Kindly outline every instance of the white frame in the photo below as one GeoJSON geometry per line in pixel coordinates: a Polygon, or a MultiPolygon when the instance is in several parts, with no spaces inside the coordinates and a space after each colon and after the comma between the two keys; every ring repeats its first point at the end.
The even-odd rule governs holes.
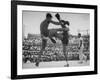
{"type": "Polygon", "coordinates": [[[73,72],[88,71],[94,71],[94,10],[90,9],[81,9],[77,8],[79,9],[75,8],[64,8],[52,7],[36,6],[32,6],[18,5],[17,10],[18,10],[17,13],[18,17],[17,15],[17,23],[18,21],[17,26],[18,24],[17,28],[18,28],[17,32],[18,30],[17,35],[18,35],[17,38],[18,36],[17,41],[18,42],[17,45],[18,53],[16,54],[18,54],[17,58],[18,60],[17,64],[18,72],[17,71],[18,75],[36,74],[44,74],[49,72],[50,73],[54,73],[69,72],[73,72]],[[90,66],[74,67],[69,67],[65,68],[67,67],[60,68],[56,69],[58,68],[44,68],[38,69],[40,68],[35,69],[37,68],[33,69],[22,69],[22,34],[21,36],[22,32],[22,10],[37,11],[45,11],[60,12],[64,12],[79,13],[89,13],[90,15],[90,66]]]}

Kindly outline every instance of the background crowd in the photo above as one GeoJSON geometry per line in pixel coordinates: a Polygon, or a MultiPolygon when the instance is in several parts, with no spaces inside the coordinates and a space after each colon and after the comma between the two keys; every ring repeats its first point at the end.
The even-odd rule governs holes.
{"type": "MultiPolygon", "coordinates": [[[[22,53],[23,57],[22,55],[23,58],[23,62],[26,63],[27,61],[31,61],[29,62],[34,63],[36,60],[40,51],[41,47],[41,39],[40,35],[38,35],[28,34],[27,38],[24,38],[23,43],[23,49],[22,47],[23,55],[22,53]]],[[[58,61],[62,61],[66,59],[65,58],[63,54],[61,42],[60,40],[56,39],[57,44],[56,42],[55,46],[49,39],[47,45],[47,46],[45,50],[42,55],[40,60],[42,61],[40,62],[58,61]]],[[[67,58],[69,60],[79,60],[79,55],[78,51],[79,51],[77,47],[78,47],[77,40],[77,36],[72,36],[69,38],[69,42],[68,47],[66,47],[68,53],[67,58]]],[[[83,37],[82,35],[84,47],[83,52],[87,57],[88,61],[89,59],[90,52],[89,47],[89,35],[84,35],[83,37]]]]}

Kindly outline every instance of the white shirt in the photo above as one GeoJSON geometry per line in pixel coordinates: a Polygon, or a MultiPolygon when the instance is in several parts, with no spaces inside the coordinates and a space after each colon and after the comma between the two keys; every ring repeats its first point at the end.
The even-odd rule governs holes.
{"type": "Polygon", "coordinates": [[[77,39],[78,46],[80,46],[80,44],[82,49],[83,47],[83,41],[82,37],[81,37],[77,39]],[[81,46],[81,41],[82,41],[82,45],[81,46]]]}

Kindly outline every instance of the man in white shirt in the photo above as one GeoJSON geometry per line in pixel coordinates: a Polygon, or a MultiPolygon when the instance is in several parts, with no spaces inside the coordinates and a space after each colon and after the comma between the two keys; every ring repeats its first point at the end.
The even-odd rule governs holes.
{"type": "Polygon", "coordinates": [[[78,63],[83,63],[83,61],[87,61],[87,57],[83,52],[84,45],[83,44],[83,40],[81,36],[81,33],[78,33],[78,46],[79,54],[79,58],[80,62],[78,63]]]}

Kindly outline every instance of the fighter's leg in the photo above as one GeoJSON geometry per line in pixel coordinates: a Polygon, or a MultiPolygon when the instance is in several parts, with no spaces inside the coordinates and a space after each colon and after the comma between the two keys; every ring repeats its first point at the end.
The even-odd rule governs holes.
{"type": "Polygon", "coordinates": [[[42,39],[42,46],[40,52],[39,57],[41,57],[41,55],[45,49],[45,48],[47,44],[47,40],[46,39],[42,39]]]}
{"type": "Polygon", "coordinates": [[[49,35],[48,36],[53,43],[57,43],[56,42],[53,38],[53,36],[54,38],[57,33],[56,29],[50,29],[49,31],[49,35]]]}
{"type": "Polygon", "coordinates": [[[69,66],[68,61],[68,56],[67,58],[68,54],[68,51],[66,51],[67,46],[65,45],[67,44],[63,44],[63,53],[65,57],[65,59],[67,63],[67,65],[64,65],[68,67],[69,66]]]}
{"type": "Polygon", "coordinates": [[[39,66],[39,61],[40,63],[41,56],[43,53],[43,52],[45,49],[47,42],[47,40],[46,39],[42,39],[42,45],[39,55],[38,53],[38,57],[36,61],[36,66],[39,66]]]}
{"type": "Polygon", "coordinates": [[[57,38],[62,41],[63,40],[63,36],[62,33],[57,33],[56,38],[57,38]]]}
{"type": "Polygon", "coordinates": [[[67,27],[65,28],[59,28],[55,30],[57,31],[69,31],[69,28],[67,27]]]}
{"type": "Polygon", "coordinates": [[[55,39],[54,41],[53,37],[57,38],[61,40],[63,39],[63,37],[62,33],[58,33],[58,31],[63,31],[65,29],[61,28],[57,28],[59,29],[50,29],[49,32],[49,36],[48,37],[50,38],[53,43],[55,43],[55,39]]]}

